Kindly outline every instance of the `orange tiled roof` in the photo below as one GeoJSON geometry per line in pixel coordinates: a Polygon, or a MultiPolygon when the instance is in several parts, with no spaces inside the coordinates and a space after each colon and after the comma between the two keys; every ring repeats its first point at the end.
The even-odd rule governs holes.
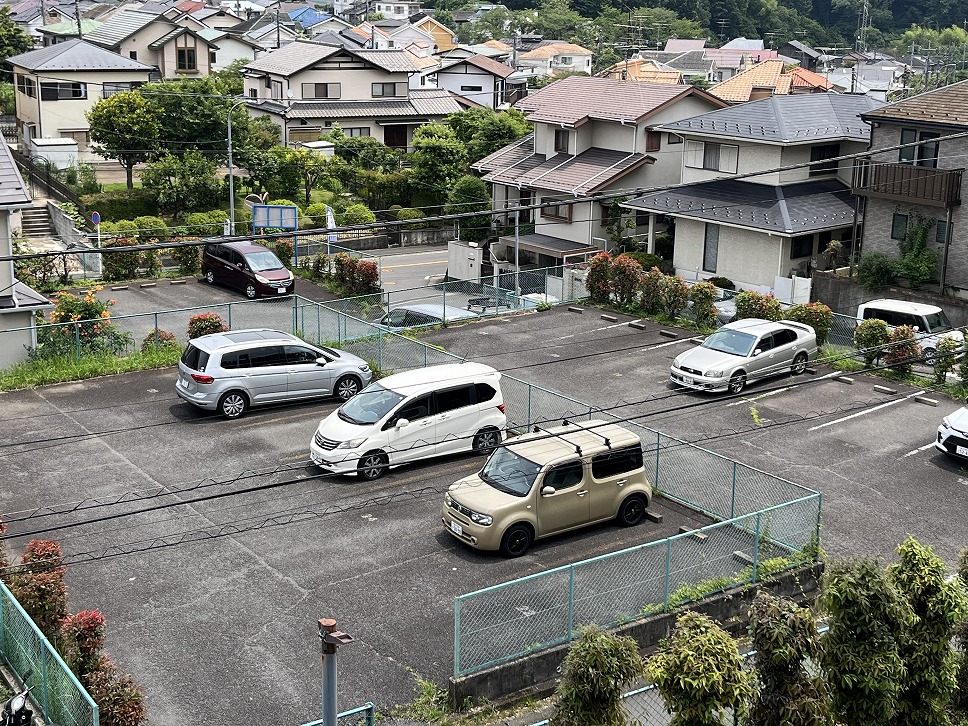
{"type": "Polygon", "coordinates": [[[820,88],[824,90],[829,90],[833,88],[833,84],[823,76],[807,69],[798,67],[791,70],[789,75],[792,77],[792,86],[794,89],[803,88],[820,88]]]}
{"type": "Polygon", "coordinates": [[[495,39],[484,41],[483,45],[499,50],[504,51],[511,51],[514,49],[512,47],[495,39]]]}
{"type": "Polygon", "coordinates": [[[518,58],[526,59],[550,58],[559,55],[591,55],[592,52],[578,45],[566,42],[562,42],[540,46],[529,52],[520,54],[518,58]]]}
{"type": "Polygon", "coordinates": [[[676,85],[683,83],[682,75],[679,71],[662,69],[651,59],[634,58],[627,61],[620,61],[597,75],[603,77],[617,79],[625,78],[631,80],[676,85]]]}
{"type": "Polygon", "coordinates": [[[789,92],[789,77],[786,84],[781,80],[783,73],[784,61],[777,59],[771,59],[753,66],[710,88],[710,93],[724,100],[735,103],[749,101],[754,88],[775,88],[775,92],[784,94],[789,92]],[[778,83],[782,87],[786,85],[786,90],[780,90],[778,83]]]}

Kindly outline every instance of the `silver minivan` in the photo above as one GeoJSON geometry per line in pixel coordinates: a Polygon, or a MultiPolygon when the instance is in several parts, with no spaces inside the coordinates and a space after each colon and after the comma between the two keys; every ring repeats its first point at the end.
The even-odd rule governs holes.
{"type": "Polygon", "coordinates": [[[181,358],[175,389],[178,396],[192,405],[207,410],[216,410],[229,419],[238,418],[251,406],[334,396],[345,401],[351,398],[370,382],[372,374],[367,361],[349,353],[326,347],[312,345],[291,334],[269,329],[244,329],[201,336],[190,341],[181,358]]]}

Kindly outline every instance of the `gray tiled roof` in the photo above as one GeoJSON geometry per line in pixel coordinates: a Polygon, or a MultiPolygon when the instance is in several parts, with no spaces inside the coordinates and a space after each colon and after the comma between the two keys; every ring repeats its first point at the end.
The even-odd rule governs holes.
{"type": "Polygon", "coordinates": [[[534,148],[534,134],[531,133],[500,149],[472,164],[472,168],[479,171],[488,172],[498,169],[512,167],[535,155],[534,148]]]}
{"type": "Polygon", "coordinates": [[[296,41],[263,55],[245,66],[246,71],[260,71],[279,74],[285,76],[292,75],[334,54],[341,52],[343,48],[301,41],[296,41]]]}
{"type": "Polygon", "coordinates": [[[6,141],[0,136],[0,207],[13,207],[17,208],[31,205],[31,199],[28,193],[23,179],[15,163],[6,141]]]}
{"type": "Polygon", "coordinates": [[[411,91],[409,99],[361,101],[294,101],[286,114],[290,118],[320,119],[339,118],[391,118],[412,119],[445,116],[463,110],[451,93],[431,88],[430,94],[422,94],[418,91],[411,91]]]}
{"type": "Polygon", "coordinates": [[[361,49],[350,51],[356,56],[388,71],[416,72],[421,69],[413,60],[413,55],[404,50],[368,50],[361,49]]]}
{"type": "Polygon", "coordinates": [[[792,236],[837,228],[852,223],[854,216],[853,197],[846,186],[834,180],[811,182],[777,187],[735,180],[717,180],[698,184],[678,187],[647,195],[625,202],[622,206],[670,215],[792,236]]]}
{"type": "Polygon", "coordinates": [[[132,10],[125,10],[113,16],[107,20],[96,30],[87,36],[85,40],[107,48],[117,47],[124,40],[148,25],[160,16],[159,15],[132,10]]]}
{"type": "Polygon", "coordinates": [[[146,71],[153,70],[152,66],[119,55],[109,50],[80,39],[73,39],[62,43],[59,43],[8,58],[8,62],[31,71],[46,71],[103,70],[108,71],[119,70],[146,71]]]}
{"type": "Polygon", "coordinates": [[[860,116],[884,104],[867,96],[815,93],[774,96],[725,108],[675,122],[664,124],[656,128],[687,135],[718,136],[768,143],[813,143],[826,140],[841,140],[868,141],[870,134],[870,126],[860,116]]]}
{"type": "Polygon", "coordinates": [[[917,95],[882,107],[864,115],[874,120],[911,121],[941,126],[952,126],[959,127],[968,126],[968,81],[963,81],[917,95]]]}

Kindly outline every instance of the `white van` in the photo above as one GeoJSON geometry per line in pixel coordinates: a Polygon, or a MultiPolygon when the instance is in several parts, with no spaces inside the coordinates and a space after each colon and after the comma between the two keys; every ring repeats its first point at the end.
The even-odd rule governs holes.
{"type": "Polygon", "coordinates": [[[938,342],[945,336],[955,340],[961,349],[964,345],[964,336],[962,331],[953,327],[942,308],[933,305],[894,299],[881,299],[862,303],[858,308],[857,316],[858,324],[863,320],[876,318],[884,321],[891,329],[905,325],[911,326],[918,333],[917,340],[922,349],[926,362],[932,362],[938,342]]]}
{"type": "Polygon", "coordinates": [[[310,455],[313,462],[325,471],[341,474],[357,473],[362,479],[373,480],[383,475],[390,467],[421,459],[465,451],[488,453],[505,439],[507,422],[499,372],[489,366],[475,363],[459,363],[438,365],[392,375],[372,383],[321,422],[310,444],[310,455]]]}

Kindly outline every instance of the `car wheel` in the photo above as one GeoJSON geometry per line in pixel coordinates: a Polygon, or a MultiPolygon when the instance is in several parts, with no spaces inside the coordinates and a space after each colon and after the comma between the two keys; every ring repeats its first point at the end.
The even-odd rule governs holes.
{"type": "Polygon", "coordinates": [[[923,351],[923,359],[925,364],[930,365],[934,365],[936,352],[934,348],[924,348],[923,351]]]}
{"type": "Polygon", "coordinates": [[[504,556],[512,558],[520,557],[526,553],[530,547],[533,540],[533,536],[531,528],[524,524],[515,524],[508,529],[504,534],[501,541],[500,551],[504,556]]]}
{"type": "Polygon", "coordinates": [[[230,419],[234,419],[239,417],[245,412],[248,407],[249,402],[247,397],[244,393],[237,391],[229,391],[222,396],[218,403],[218,409],[225,418],[230,419]]]}
{"type": "Polygon", "coordinates": [[[357,394],[360,390],[360,382],[353,376],[345,376],[337,380],[334,390],[337,397],[344,401],[348,400],[357,394]]]}
{"type": "Polygon", "coordinates": [[[498,430],[493,428],[485,428],[476,433],[473,440],[472,447],[474,452],[482,454],[489,454],[500,442],[500,434],[498,430]]]}
{"type": "Polygon", "coordinates": [[[640,495],[633,495],[628,497],[622,502],[618,515],[618,522],[623,526],[629,527],[637,525],[645,518],[646,504],[644,497],[640,495]]]}
{"type": "Polygon", "coordinates": [[[728,385],[728,391],[732,394],[739,394],[744,390],[747,380],[746,375],[742,373],[736,373],[731,378],[728,385]]]}
{"type": "Polygon", "coordinates": [[[215,277],[214,272],[210,269],[203,271],[205,281],[209,284],[215,284],[215,277]]]}
{"type": "Polygon", "coordinates": [[[365,454],[361,457],[358,466],[358,476],[363,479],[370,481],[376,480],[385,474],[388,469],[388,457],[382,451],[373,451],[365,454]]]}
{"type": "Polygon", "coordinates": [[[255,299],[257,296],[257,291],[255,285],[251,283],[248,283],[245,288],[245,293],[248,299],[255,299]]]}
{"type": "Polygon", "coordinates": [[[792,375],[802,375],[806,370],[808,358],[807,353],[800,352],[795,357],[792,364],[792,375]]]}

